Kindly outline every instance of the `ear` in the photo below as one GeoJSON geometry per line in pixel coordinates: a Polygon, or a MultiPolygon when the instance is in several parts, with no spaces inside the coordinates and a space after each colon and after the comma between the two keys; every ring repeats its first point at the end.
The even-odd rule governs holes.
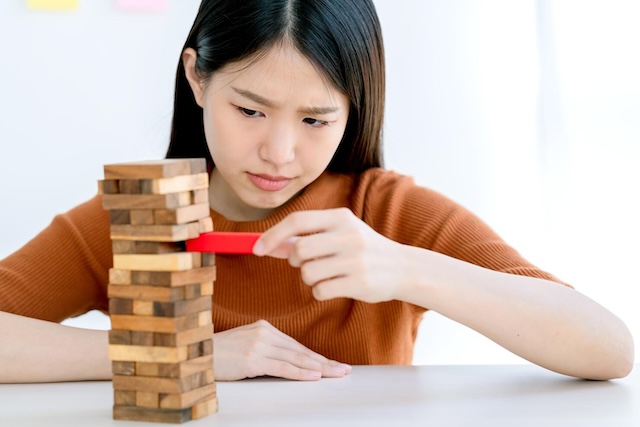
{"type": "Polygon", "coordinates": [[[197,52],[192,48],[186,48],[182,54],[182,59],[186,77],[193,93],[197,104],[202,108],[204,104],[203,100],[204,98],[204,83],[200,78],[196,70],[197,52]]]}

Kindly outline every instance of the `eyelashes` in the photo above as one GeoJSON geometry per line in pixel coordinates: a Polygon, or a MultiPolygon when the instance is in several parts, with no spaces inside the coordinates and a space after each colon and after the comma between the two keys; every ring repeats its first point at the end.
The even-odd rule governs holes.
{"type": "MultiPolygon", "coordinates": [[[[265,117],[265,115],[259,111],[253,110],[238,106],[237,109],[242,115],[248,118],[254,118],[265,117]]],[[[303,122],[311,126],[316,128],[330,125],[329,121],[322,120],[311,118],[304,118],[303,122]]]]}

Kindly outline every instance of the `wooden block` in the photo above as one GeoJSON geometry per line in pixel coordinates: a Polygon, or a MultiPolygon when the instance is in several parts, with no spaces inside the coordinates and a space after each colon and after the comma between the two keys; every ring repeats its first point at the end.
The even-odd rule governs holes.
{"type": "Polygon", "coordinates": [[[152,308],[152,314],[149,315],[160,317],[178,317],[193,313],[198,313],[207,310],[211,310],[212,300],[209,296],[199,297],[200,298],[167,303],[161,302],[154,302],[152,308]]]}
{"type": "Polygon", "coordinates": [[[136,405],[136,391],[118,390],[114,390],[114,405],[136,405]]]}
{"type": "Polygon", "coordinates": [[[113,267],[116,269],[130,270],[159,271],[182,271],[194,269],[192,254],[187,252],[179,252],[181,253],[163,254],[113,254],[113,267]]]}
{"type": "Polygon", "coordinates": [[[207,311],[202,311],[198,313],[196,313],[198,317],[198,326],[212,325],[212,311],[210,310],[205,310],[207,311]]]}
{"type": "Polygon", "coordinates": [[[200,204],[204,203],[209,204],[209,196],[208,189],[201,189],[199,190],[195,190],[191,192],[191,203],[189,204],[200,204]]]}
{"type": "Polygon", "coordinates": [[[132,276],[132,272],[128,270],[122,270],[111,268],[109,270],[109,283],[121,285],[127,285],[133,283],[131,282],[132,276]]]}
{"type": "MultiPolygon", "coordinates": [[[[133,315],[123,315],[113,314],[110,316],[112,329],[138,331],[144,331],[164,333],[176,333],[206,325],[200,324],[205,321],[207,316],[203,316],[199,313],[194,313],[185,316],[172,318],[168,317],[141,316],[133,315]]],[[[208,319],[210,325],[212,322],[211,315],[211,311],[208,311],[208,319]]]]}
{"type": "Polygon", "coordinates": [[[199,233],[208,233],[213,231],[214,230],[212,218],[210,217],[206,217],[208,218],[203,218],[198,221],[199,225],[199,233]]]}
{"type": "Polygon", "coordinates": [[[130,240],[112,240],[112,254],[157,254],[181,252],[185,252],[185,242],[159,242],[130,240]]]}
{"type": "Polygon", "coordinates": [[[136,375],[143,376],[177,378],[185,377],[201,371],[213,370],[213,355],[207,355],[201,357],[173,364],[138,362],[135,365],[136,375]]]}
{"type": "Polygon", "coordinates": [[[159,408],[159,393],[151,391],[152,392],[144,391],[135,391],[135,406],[149,408],[159,408]]]}
{"type": "Polygon", "coordinates": [[[198,298],[203,295],[202,294],[201,286],[200,284],[196,284],[194,285],[190,285],[182,288],[184,291],[184,295],[185,299],[193,299],[198,298]]]}
{"type": "Polygon", "coordinates": [[[140,187],[139,189],[141,194],[165,194],[204,189],[208,188],[209,184],[209,177],[207,173],[183,175],[166,178],[139,180],[140,187]]]}
{"type": "Polygon", "coordinates": [[[191,419],[196,420],[212,414],[218,412],[218,401],[217,397],[213,397],[206,400],[196,404],[191,408],[191,419]]]}
{"type": "Polygon", "coordinates": [[[163,423],[170,423],[179,424],[191,420],[191,408],[175,409],[144,408],[135,406],[114,405],[113,410],[113,418],[116,420],[141,421],[163,423]]]}
{"type": "Polygon", "coordinates": [[[151,195],[113,194],[106,194],[102,195],[102,203],[103,209],[108,210],[120,209],[123,210],[146,209],[175,209],[182,206],[186,206],[192,204],[193,192],[181,192],[161,195],[149,194],[151,195]]]}
{"type": "Polygon", "coordinates": [[[215,397],[216,389],[215,384],[210,384],[182,394],[171,394],[161,395],[160,400],[160,408],[166,408],[176,409],[183,408],[187,408],[201,401],[215,397]]]}
{"type": "Polygon", "coordinates": [[[116,180],[98,180],[98,194],[115,194],[119,193],[118,181],[116,180]]]}
{"type": "Polygon", "coordinates": [[[111,225],[122,224],[130,224],[130,211],[126,210],[111,210],[110,212],[109,210],[110,218],[110,223],[111,225]]]}
{"type": "MultiPolygon", "coordinates": [[[[216,280],[216,267],[203,267],[184,271],[176,272],[133,271],[131,271],[131,283],[146,285],[169,286],[181,286],[207,282],[216,280]]],[[[110,279],[111,283],[115,283],[110,279]]]]}
{"type": "Polygon", "coordinates": [[[135,362],[125,361],[112,361],[112,371],[114,375],[136,375],[136,366],[135,362]]]}
{"type": "Polygon", "coordinates": [[[187,330],[177,333],[165,334],[167,333],[153,333],[153,345],[155,346],[178,347],[191,345],[191,344],[204,341],[213,337],[213,329],[209,324],[204,326],[187,330]]]}
{"type": "Polygon", "coordinates": [[[168,242],[177,242],[195,238],[200,235],[198,221],[192,223],[173,225],[140,225],[118,224],[111,225],[110,230],[110,236],[112,240],[138,240],[168,242]]]}
{"type": "Polygon", "coordinates": [[[151,225],[155,224],[154,210],[141,209],[134,209],[130,211],[130,224],[135,225],[151,225]]]}
{"type": "Polygon", "coordinates": [[[210,214],[210,207],[208,203],[201,203],[182,207],[172,210],[160,209],[151,211],[153,214],[155,224],[182,224],[197,221],[204,218],[208,218],[211,219],[210,214]]]}
{"type": "MultiPolygon", "coordinates": [[[[208,295],[212,296],[214,291],[214,283],[212,282],[208,282],[200,284],[200,292],[201,296],[208,295]]],[[[187,290],[185,287],[185,292],[187,292],[187,290]]]]}
{"type": "Polygon", "coordinates": [[[142,194],[141,188],[142,188],[140,180],[118,180],[119,191],[120,194],[142,194]]]}
{"type": "Polygon", "coordinates": [[[132,343],[131,336],[131,331],[121,330],[112,330],[114,329],[108,331],[109,340],[109,344],[128,345],[132,343]]]}
{"type": "MultiPolygon", "coordinates": [[[[130,344],[136,346],[154,346],[154,339],[155,333],[146,331],[130,331],[131,335],[131,340],[130,344]]],[[[175,335],[174,333],[169,335],[175,335]]]]}
{"type": "MultiPolygon", "coordinates": [[[[132,306],[132,314],[138,315],[155,316],[154,309],[154,302],[148,301],[134,300],[132,306]]],[[[172,304],[170,303],[163,303],[166,304],[172,304]]],[[[125,314],[127,313],[122,313],[125,314]]],[[[172,316],[175,317],[177,316],[172,316]]]]}
{"type": "Polygon", "coordinates": [[[201,255],[201,260],[202,266],[215,266],[215,253],[202,252],[201,255]]]}
{"type": "Polygon", "coordinates": [[[188,347],[165,347],[145,346],[119,345],[109,344],[109,356],[112,361],[152,362],[159,363],[176,363],[188,359],[188,347]]]}
{"type": "Polygon", "coordinates": [[[104,165],[104,175],[105,179],[151,179],[172,177],[181,175],[198,174],[206,171],[206,163],[204,158],[195,158],[191,159],[168,159],[141,161],[104,165]]]}
{"type": "Polygon", "coordinates": [[[109,314],[122,314],[124,315],[133,314],[133,300],[113,298],[109,300],[109,314]]]}
{"type": "Polygon", "coordinates": [[[108,298],[120,298],[144,301],[171,302],[187,299],[191,299],[206,295],[212,295],[203,292],[208,292],[208,285],[206,284],[207,289],[202,290],[202,285],[197,284],[180,287],[167,287],[140,285],[124,285],[108,284],[108,298]]]}
{"type": "Polygon", "coordinates": [[[201,388],[207,385],[213,384],[213,370],[198,372],[189,376],[178,378],[147,377],[141,376],[113,376],[112,383],[115,390],[123,390],[141,392],[152,392],[164,394],[177,394],[184,393],[201,388]]]}

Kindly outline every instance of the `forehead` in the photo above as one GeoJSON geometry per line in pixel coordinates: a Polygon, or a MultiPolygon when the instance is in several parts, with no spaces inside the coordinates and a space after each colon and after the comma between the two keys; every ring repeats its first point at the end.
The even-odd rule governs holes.
{"type": "MultiPolygon", "coordinates": [[[[213,78],[220,84],[228,85],[232,83],[245,86],[250,86],[257,90],[261,89],[265,90],[296,86],[311,89],[322,89],[332,95],[342,94],[323,70],[319,69],[313,62],[288,43],[279,43],[271,47],[242,60],[227,64],[214,74],[213,78]]],[[[246,90],[250,87],[242,87],[246,90]]]]}

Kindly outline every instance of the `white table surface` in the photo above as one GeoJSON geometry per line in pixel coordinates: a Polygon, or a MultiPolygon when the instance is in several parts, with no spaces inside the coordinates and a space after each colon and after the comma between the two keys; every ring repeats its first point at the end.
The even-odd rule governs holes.
{"type": "MultiPolygon", "coordinates": [[[[640,427],[640,366],[625,379],[602,382],[579,380],[553,373],[532,365],[453,366],[355,366],[351,375],[341,379],[323,379],[317,382],[297,382],[271,378],[264,378],[217,384],[219,412],[203,419],[184,423],[189,426],[364,426],[368,427],[405,425],[416,426],[537,426],[579,426],[640,427]]],[[[112,386],[109,381],[47,384],[0,384],[0,427],[66,427],[137,426],[168,425],[142,422],[116,421],[112,419],[112,386]]]]}

